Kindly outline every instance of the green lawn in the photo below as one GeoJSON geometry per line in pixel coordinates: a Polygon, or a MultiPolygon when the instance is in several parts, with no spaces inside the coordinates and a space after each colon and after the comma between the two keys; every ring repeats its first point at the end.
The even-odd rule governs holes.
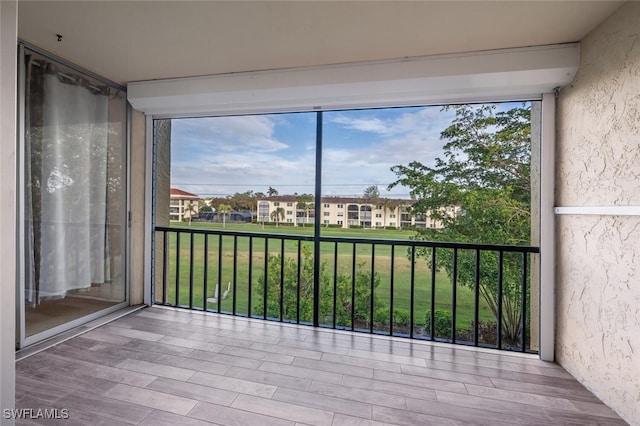
{"type": "MultiPolygon", "coordinates": [[[[265,274],[265,238],[254,237],[250,254],[248,237],[240,237],[209,235],[208,240],[207,296],[212,297],[219,278],[222,283],[221,293],[227,288],[227,283],[232,282],[232,289],[227,299],[221,302],[221,311],[232,311],[234,299],[237,313],[247,314],[249,294],[249,272],[251,272],[252,306],[261,303],[263,297],[256,290],[259,278],[265,274]],[[218,249],[222,241],[222,251],[218,249]]],[[[390,245],[376,245],[373,270],[380,276],[380,285],[374,290],[381,306],[388,306],[391,295],[391,276],[393,271],[394,287],[393,291],[394,307],[409,310],[411,297],[411,264],[406,247],[397,246],[392,266],[390,245]]],[[[189,305],[189,282],[193,281],[192,305],[196,307],[203,308],[205,254],[204,249],[204,235],[194,235],[193,275],[190,274],[191,260],[189,255],[191,242],[188,234],[183,234],[180,239],[179,282],[178,305],[189,305]]],[[[424,325],[426,312],[431,302],[431,272],[425,259],[418,258],[414,267],[414,321],[417,326],[424,325]]],[[[414,231],[391,230],[322,228],[322,236],[330,236],[404,240],[412,236],[414,231]]],[[[313,235],[313,227],[274,226],[254,224],[226,224],[225,230],[291,235],[313,235]]],[[[457,287],[457,329],[468,329],[473,319],[473,291],[465,287],[457,287]]],[[[437,310],[452,311],[452,282],[444,272],[437,272],[435,286],[435,305],[437,310]]],[[[173,233],[168,246],[169,271],[166,278],[167,284],[166,299],[169,303],[176,304],[176,239],[173,233]]],[[[351,276],[353,261],[353,245],[341,242],[338,246],[337,263],[337,272],[351,276]]],[[[370,245],[358,244],[356,252],[356,266],[365,271],[371,271],[372,254],[370,245]]],[[[334,274],[334,242],[321,244],[321,258],[325,265],[325,271],[332,281],[334,274]]],[[[160,253],[157,258],[157,283],[156,300],[162,300],[162,257],[160,253]]],[[[287,240],[284,245],[285,256],[297,258],[298,242],[287,240]]],[[[481,298],[479,315],[481,320],[495,321],[494,316],[481,298]]],[[[270,254],[278,254],[281,250],[281,240],[269,238],[268,249],[270,254]]],[[[222,224],[194,222],[190,228],[222,229],[222,224]]],[[[207,309],[216,310],[218,305],[209,303],[207,309]]],[[[158,233],[159,245],[163,236],[158,233]]],[[[307,245],[312,246],[312,242],[302,242],[307,245]]],[[[181,224],[181,228],[189,226],[181,224]]]]}

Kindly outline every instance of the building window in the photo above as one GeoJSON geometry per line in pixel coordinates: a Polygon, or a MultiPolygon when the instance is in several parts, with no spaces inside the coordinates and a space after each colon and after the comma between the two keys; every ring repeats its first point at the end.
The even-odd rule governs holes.
{"type": "Polygon", "coordinates": [[[289,218],[287,218],[286,221],[288,223],[293,223],[293,219],[289,218]]]}
{"type": "Polygon", "coordinates": [[[340,209],[344,208],[343,204],[339,204],[338,203],[337,208],[340,209]]]}
{"type": "Polygon", "coordinates": [[[396,215],[394,214],[390,214],[390,216],[388,217],[392,218],[396,218],[396,215]]]}
{"type": "Polygon", "coordinates": [[[292,207],[293,205],[293,203],[291,202],[287,202],[286,206],[288,207],[292,207]]]}
{"type": "Polygon", "coordinates": [[[382,214],[380,213],[376,213],[375,217],[377,218],[381,218],[382,216],[382,214]]]}
{"type": "Polygon", "coordinates": [[[330,204],[325,203],[324,206],[324,208],[329,208],[330,206],[330,204]]]}
{"type": "Polygon", "coordinates": [[[390,221],[389,226],[396,226],[396,223],[395,222],[391,222],[390,221]]]}
{"type": "Polygon", "coordinates": [[[382,226],[382,223],[380,222],[375,222],[375,226],[382,226]]]}
{"type": "Polygon", "coordinates": [[[289,210],[287,210],[286,213],[286,215],[292,215],[293,213],[293,211],[289,210]]]}
{"type": "Polygon", "coordinates": [[[343,217],[344,216],[344,212],[337,212],[337,216],[339,217],[343,217]]]}
{"type": "Polygon", "coordinates": [[[330,212],[324,212],[323,214],[325,217],[330,216],[330,212]]]}
{"type": "Polygon", "coordinates": [[[277,207],[281,204],[278,202],[274,202],[274,206],[277,207]]]}
{"type": "Polygon", "coordinates": [[[343,225],[343,221],[342,220],[338,220],[337,223],[339,225],[343,225]]]}
{"type": "Polygon", "coordinates": [[[328,220],[324,220],[324,224],[327,225],[331,222],[328,220]]]}

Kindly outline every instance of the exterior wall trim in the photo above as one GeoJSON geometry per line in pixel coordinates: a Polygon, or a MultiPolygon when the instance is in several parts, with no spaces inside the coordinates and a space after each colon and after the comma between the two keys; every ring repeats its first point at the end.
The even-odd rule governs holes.
{"type": "Polygon", "coordinates": [[[554,211],[556,215],[590,215],[613,216],[640,216],[640,206],[579,206],[575,207],[555,207],[554,211]]]}

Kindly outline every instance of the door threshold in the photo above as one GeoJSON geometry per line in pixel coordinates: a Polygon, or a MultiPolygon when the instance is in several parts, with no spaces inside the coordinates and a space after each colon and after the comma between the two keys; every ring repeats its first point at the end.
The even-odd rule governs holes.
{"type": "Polygon", "coordinates": [[[147,305],[138,305],[134,306],[129,306],[89,322],[66,331],[34,344],[28,346],[15,352],[15,361],[19,361],[33,355],[85,333],[110,322],[132,313],[143,308],[147,307],[147,305]]]}

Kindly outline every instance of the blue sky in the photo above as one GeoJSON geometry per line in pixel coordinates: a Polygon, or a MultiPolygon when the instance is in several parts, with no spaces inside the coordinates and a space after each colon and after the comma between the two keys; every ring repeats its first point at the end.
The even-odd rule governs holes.
{"type": "MultiPolygon", "coordinates": [[[[172,148],[171,185],[204,197],[229,195],[249,190],[266,192],[269,186],[276,188],[280,194],[314,193],[316,112],[266,115],[178,119],[172,120],[172,148]]],[[[451,123],[455,113],[437,107],[424,107],[323,112],[323,195],[361,196],[368,185],[377,185],[382,196],[398,198],[409,198],[409,190],[400,186],[388,193],[386,187],[396,178],[390,169],[393,165],[407,164],[415,159],[429,165],[442,153],[441,131],[451,123]]]]}

